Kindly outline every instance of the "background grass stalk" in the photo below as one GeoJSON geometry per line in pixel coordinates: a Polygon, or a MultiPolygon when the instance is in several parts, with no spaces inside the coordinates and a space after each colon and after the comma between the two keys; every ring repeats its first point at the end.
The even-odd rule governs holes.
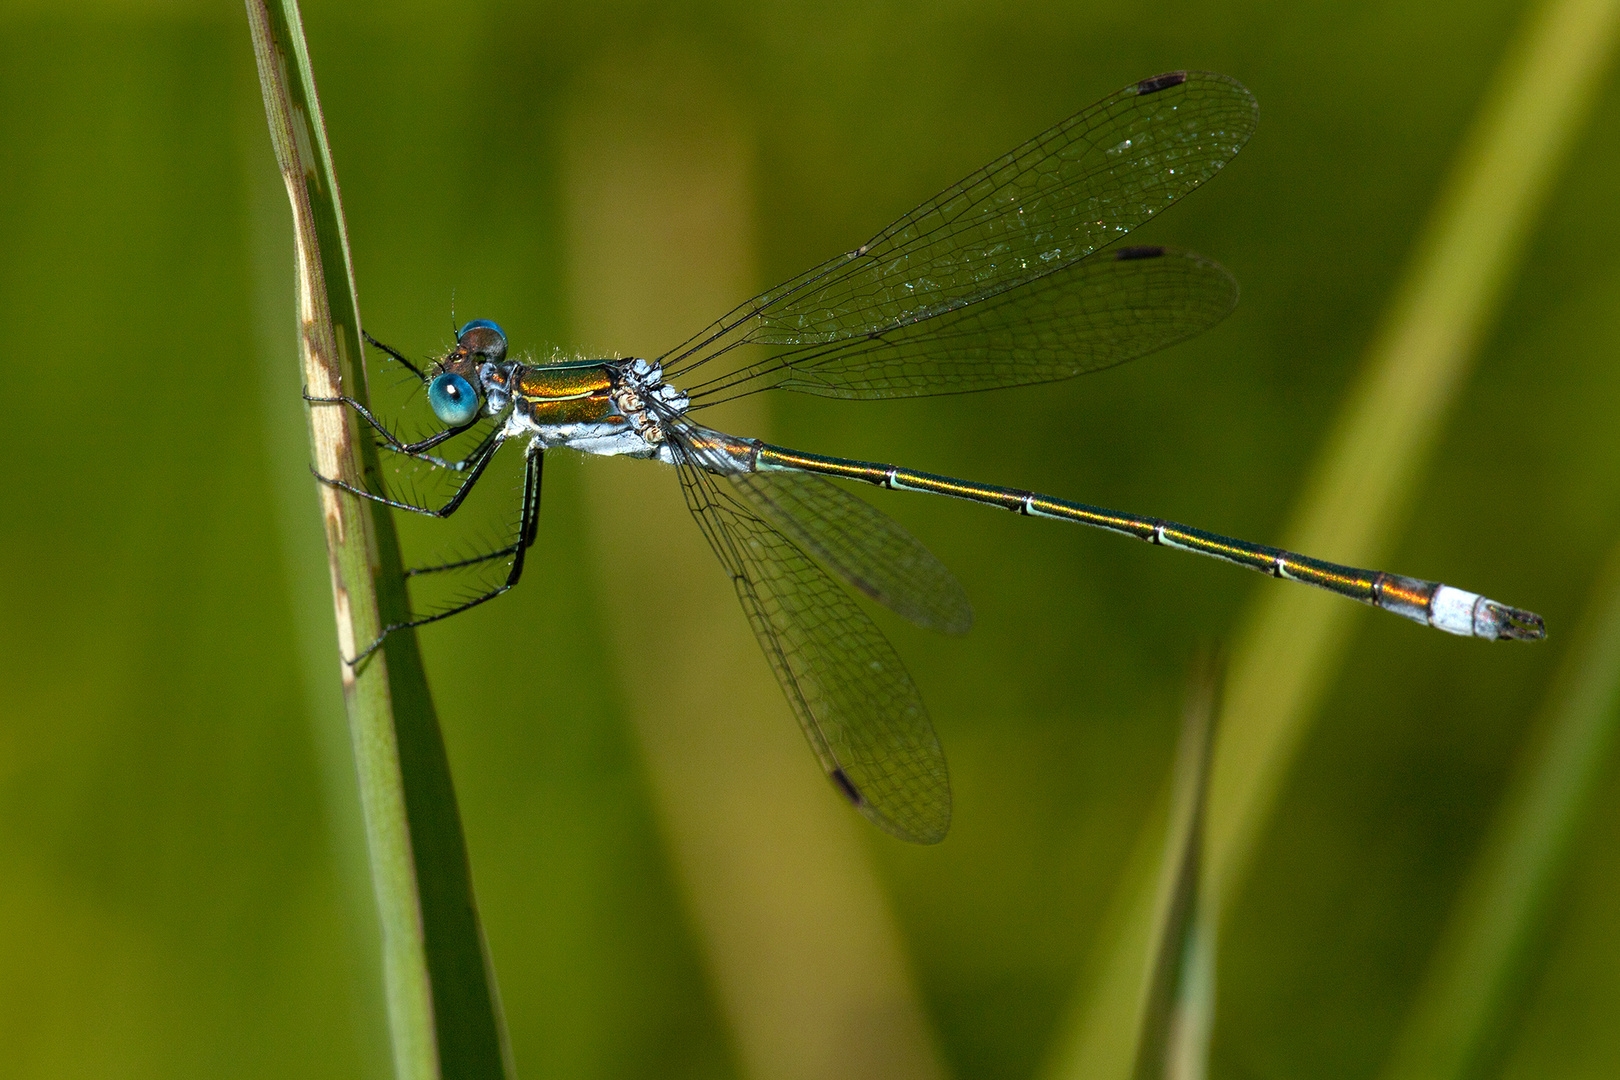
{"type": "Polygon", "coordinates": [[[1498,817],[1462,890],[1386,1072],[1385,1080],[1448,1080],[1472,1074],[1506,1011],[1532,941],[1543,923],[1550,899],[1613,745],[1616,723],[1620,716],[1620,549],[1612,551],[1576,637],[1555,678],[1516,777],[1506,795],[1498,817]]]}
{"type": "MultiPolygon", "coordinates": [[[[1353,565],[1384,563],[1439,432],[1521,257],[1527,237],[1589,108],[1610,57],[1619,5],[1613,0],[1551,0],[1533,7],[1517,48],[1498,74],[1420,241],[1363,371],[1314,469],[1283,540],[1286,547],[1353,565]]],[[[1264,588],[1237,641],[1212,779],[1209,866],[1221,909],[1228,910],[1312,718],[1343,657],[1357,608],[1309,589],[1264,588]]]]}
{"type": "MultiPolygon", "coordinates": [[[[683,503],[674,470],[648,462],[587,459],[592,554],[604,618],[633,730],[642,750],[661,826],[743,1075],[758,1080],[937,1080],[942,1074],[925,1014],[905,962],[905,949],[862,839],[881,840],[821,776],[752,635],[732,590],[683,503]]],[[[753,291],[753,139],[724,81],[698,62],[655,62],[632,56],[618,58],[584,80],[568,126],[566,164],[576,339],[648,356],[753,291]]],[[[762,395],[703,415],[720,429],[767,437],[769,419],[762,395]]]]}
{"type": "Polygon", "coordinates": [[[1164,841],[1155,926],[1151,946],[1144,956],[1145,983],[1133,1080],[1200,1080],[1205,1074],[1214,1007],[1214,922],[1203,886],[1203,855],[1213,731],[1221,683],[1221,659],[1215,654],[1197,659],[1191,672],[1173,775],[1173,815],[1164,841]]]}
{"type": "MultiPolygon", "coordinates": [[[[357,668],[339,660],[382,932],[385,983],[396,1075],[417,1080],[448,1076],[501,1076],[510,1072],[496,988],[481,934],[449,766],[413,633],[393,633],[384,647],[357,668]]],[[[314,396],[366,396],[357,298],[339,195],[296,3],[247,1],[248,12],[271,135],[293,210],[297,257],[297,291],[303,382],[314,396]]],[[[375,638],[381,627],[409,616],[401,560],[388,509],[319,486],[327,539],[340,651],[350,657],[375,638]]],[[[359,432],[355,415],[345,408],[314,407],[309,410],[311,443],[316,470],[360,486],[377,473],[376,446],[359,432]]]]}
{"type": "Polygon", "coordinates": [[[1097,972],[1092,992],[1074,1004],[1041,1074],[1047,1080],[1193,1078],[1201,1075],[1213,1013],[1213,953],[1210,930],[1213,922],[1202,885],[1209,772],[1222,671],[1214,657],[1203,657],[1190,670],[1179,742],[1172,768],[1143,826],[1115,893],[1114,907],[1105,917],[1089,968],[1097,972]]]}
{"type": "Polygon", "coordinates": [[[1160,925],[1161,885],[1174,784],[1167,780],[1140,828],[1085,969],[1093,974],[1074,999],[1053,1043],[1043,1075],[1046,1080],[1122,1080],[1133,1075],[1160,925]]]}
{"type": "MultiPolygon", "coordinates": [[[[1283,539],[1286,547],[1354,565],[1381,565],[1434,442],[1523,251],[1524,243],[1588,110],[1611,55],[1618,5],[1614,0],[1550,0],[1530,12],[1516,52],[1507,59],[1485,100],[1392,301],[1391,310],[1317,463],[1283,539]]],[[[1215,913],[1230,911],[1285,777],[1343,655],[1358,607],[1308,589],[1262,586],[1233,653],[1212,771],[1206,856],[1209,904],[1215,913]]],[[[1123,1077],[1130,1063],[1126,1019],[1134,1015],[1142,988],[1137,959],[1153,926],[1158,884],[1147,855],[1169,808],[1166,797],[1145,827],[1113,903],[1112,932],[1098,949],[1094,977],[1082,987],[1056,1045],[1049,1076],[1123,1077]]]]}
{"type": "MultiPolygon", "coordinates": [[[[0,788],[0,1038],[7,1077],[392,1077],[382,942],[338,654],[330,567],[301,384],[291,219],[243,6],[19,3],[0,11],[0,306],[16,340],[0,585],[5,699],[0,788]]],[[[647,160],[649,207],[589,262],[673,281],[669,327],[684,334],[750,292],[833,257],[1014,143],[1129,81],[1195,61],[1256,88],[1263,131],[1228,174],[1179,204],[1141,240],[1183,243],[1241,269],[1241,317],[1151,360],[1062,386],[874,404],[760,394],[768,433],[792,446],[1065,494],[1277,543],[1497,70],[1518,47],[1533,0],[1307,6],[1278,0],[1131,9],[1048,0],[1006,5],[779,5],[764,19],[707,1],[654,17],[634,4],[581,8],[433,0],[381,14],[327,1],[302,9],[370,331],[422,357],[453,341],[452,314],[498,318],[517,356],[667,348],[614,316],[586,323],[576,241],[575,135],[630,148],[667,111],[633,110],[628,129],[573,132],[575,93],[600,70],[661,82],[669,68],[698,67],[724,86],[747,151],[741,239],[720,219],[649,247],[645,225],[675,192],[647,160]],[[713,306],[684,289],[735,238],[749,257],[713,306]]],[[[757,709],[730,696],[733,676],[765,668],[709,552],[665,553],[664,538],[697,537],[657,466],[549,461],[537,556],[515,593],[421,635],[516,1057],[525,1075],[617,1080],[740,1076],[740,1045],[640,733],[686,742],[691,761],[729,763],[697,724],[752,717],[867,865],[943,1061],[964,1077],[1028,1077],[1111,946],[1104,923],[1137,835],[1149,901],[1160,871],[1186,659],[1214,624],[1230,639],[1252,598],[1291,587],[1102,536],[938,500],[866,491],[959,575],[978,617],[969,637],[942,639],[875,610],[935,714],[958,800],[952,836],[933,849],[893,843],[831,799],[767,674],[757,709]],[[659,579],[687,574],[715,608],[692,640],[721,687],[674,717],[658,680],[673,623],[597,545],[611,523],[659,579]],[[597,506],[633,496],[644,476],[658,506],[597,506]]],[[[1373,612],[1357,625],[1222,932],[1214,1073],[1380,1078],[1475,859],[1481,854],[1620,527],[1620,264],[1620,65],[1615,65],[1540,216],[1385,566],[1484,590],[1547,615],[1553,641],[1523,648],[1461,642],[1373,612]]],[[[1614,749],[1474,1077],[1620,1077],[1620,749],[1614,749]]],[[[445,524],[392,515],[407,559],[506,534],[521,462],[502,454],[463,515],[445,524]]],[[[370,400],[407,427],[431,421],[422,395],[367,349],[370,400]]],[[[383,451],[386,480],[426,492],[441,486],[383,451]]],[[[744,816],[750,827],[779,819],[773,773],[744,816]]],[[[788,821],[775,863],[803,867],[807,836],[788,821]]],[[[729,852],[699,819],[691,852],[729,852]]],[[[663,95],[682,123],[704,106],[663,95]]],[[[784,872],[778,895],[815,906],[784,872]]],[[[1138,1002],[1146,929],[1131,954],[1138,1002]]]]}

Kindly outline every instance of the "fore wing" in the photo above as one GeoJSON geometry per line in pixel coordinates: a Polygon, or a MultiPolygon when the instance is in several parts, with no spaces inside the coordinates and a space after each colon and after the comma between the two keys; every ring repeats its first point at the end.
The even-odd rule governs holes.
{"type": "Polygon", "coordinates": [[[831,342],[889,330],[967,306],[1065,268],[1112,243],[1207,180],[1238,152],[1255,129],[1257,109],[1252,95],[1237,81],[1212,73],[1180,72],[1133,84],[1059,124],[958,182],[890,225],[866,243],[750,300],[660,359],[668,373],[687,371],[742,344],[795,345],[831,342]]]}

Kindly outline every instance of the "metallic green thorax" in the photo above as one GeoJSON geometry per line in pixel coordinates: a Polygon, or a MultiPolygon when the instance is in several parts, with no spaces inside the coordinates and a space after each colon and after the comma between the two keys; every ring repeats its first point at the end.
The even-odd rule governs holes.
{"type": "Polygon", "coordinates": [[[509,388],[516,411],[539,424],[601,423],[617,412],[613,394],[616,385],[608,366],[599,360],[517,368],[512,374],[509,388]]]}

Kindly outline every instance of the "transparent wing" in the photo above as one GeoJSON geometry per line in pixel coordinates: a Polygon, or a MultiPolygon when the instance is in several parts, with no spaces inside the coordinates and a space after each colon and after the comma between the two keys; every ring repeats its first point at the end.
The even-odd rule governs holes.
{"type": "Polygon", "coordinates": [[[1237,304],[1238,284],[1221,265],[1192,253],[1159,247],[1124,247],[1099,253],[1030,285],[944,314],[853,339],[790,348],[687,390],[697,408],[775,386],[827,397],[875,399],[965,392],[1053,381],[1120,364],[1201,333],[1225,318],[1237,304]]]}
{"type": "Polygon", "coordinates": [[[788,344],[824,343],[889,330],[971,304],[1060,270],[1119,238],[1207,180],[1237,153],[1254,131],[1258,108],[1242,84],[1218,74],[1177,72],[1132,85],[1051,128],[940,193],[856,248],[754,298],[661,358],[667,373],[688,370],[743,343],[788,344]]]}
{"type": "Polygon", "coordinates": [[[944,838],[950,819],[949,781],[943,753],[918,691],[888,641],[848,594],[786,537],[694,461],[685,459],[678,467],[688,505],[729,575],[760,643],[807,738],[827,774],[863,815],[891,834],[911,842],[934,843],[944,838]]]}
{"type": "Polygon", "coordinates": [[[965,634],[972,626],[973,612],[965,592],[950,570],[894,520],[861,499],[819,476],[794,472],[735,474],[728,479],[744,501],[796,544],[858,590],[917,625],[951,634],[965,634]]]}

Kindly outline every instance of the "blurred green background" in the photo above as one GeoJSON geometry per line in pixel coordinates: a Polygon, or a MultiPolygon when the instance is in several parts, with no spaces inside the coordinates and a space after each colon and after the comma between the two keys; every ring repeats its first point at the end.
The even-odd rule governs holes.
{"type": "MultiPolygon", "coordinates": [[[[29,400],[10,414],[0,568],[0,1076],[385,1076],[388,1068],[373,924],[292,346],[290,237],[241,8],[179,1],[0,7],[0,315],[14,330],[9,384],[29,400]]],[[[1238,313],[1207,336],[1124,368],[1059,386],[886,405],[779,397],[761,419],[777,442],[1040,490],[1274,543],[1488,84],[1522,24],[1521,4],[1058,3],[530,5],[413,1],[305,5],[305,24],[343,193],[366,329],[416,356],[444,347],[455,315],[498,318],[520,351],[583,346],[646,355],[673,343],[581,331],[580,269],[638,252],[580,253],[581,168],[619,84],[669,71],[697,86],[698,128],[720,115],[749,221],[731,271],[752,292],[847,247],[988,158],[1127,82],[1176,67],[1219,70],[1245,82],[1261,101],[1260,133],[1225,173],[1141,233],[1220,259],[1244,287],[1238,313]]],[[[1367,612],[1226,923],[1211,1074],[1223,1078],[1377,1075],[1620,526],[1618,206],[1620,97],[1608,76],[1444,429],[1388,569],[1467,587],[1543,613],[1554,636],[1535,648],[1470,643],[1367,612]]],[[[1186,668],[1199,642],[1227,639],[1257,592],[1287,585],[1110,537],[945,502],[876,495],[963,580],[979,616],[970,638],[939,640],[879,614],[928,700],[952,765],[957,819],[945,845],[912,850],[863,825],[849,834],[875,879],[945,1076],[1033,1077],[1092,971],[1114,889],[1169,766],[1186,668]]],[[[742,1076],[739,1040],[630,716],[638,661],[610,628],[613,597],[593,565],[592,469],[560,457],[548,469],[539,557],[512,596],[423,633],[518,1069],[524,1077],[742,1076]]],[[[1478,1072],[1484,1076],[1614,1076],[1620,1067],[1620,805],[1609,766],[1478,1072]]],[[[731,605],[721,573],[696,583],[731,605]]]]}

